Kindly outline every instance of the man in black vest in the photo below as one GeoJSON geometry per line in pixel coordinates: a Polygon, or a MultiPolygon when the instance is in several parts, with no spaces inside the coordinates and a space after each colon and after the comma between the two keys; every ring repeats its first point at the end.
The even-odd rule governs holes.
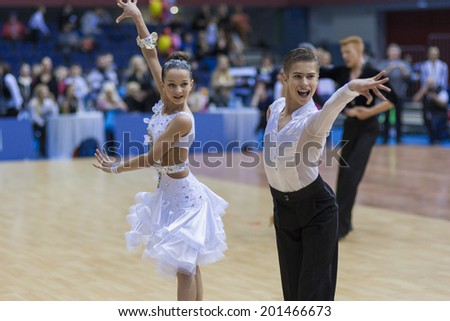
{"type": "MultiPolygon", "coordinates": [[[[387,100],[378,102],[373,100],[368,106],[363,96],[358,96],[348,104],[344,112],[347,117],[345,121],[342,140],[344,144],[342,148],[337,184],[336,197],[339,208],[339,239],[344,237],[353,229],[351,220],[353,207],[356,197],[358,186],[362,179],[373,147],[379,135],[378,115],[392,108],[397,101],[397,97],[393,90],[385,94],[387,100]]],[[[345,65],[331,68],[320,68],[320,77],[334,79],[339,87],[353,79],[369,78],[376,75],[380,72],[371,67],[364,59],[364,42],[359,36],[350,36],[340,41],[342,55],[345,65]]],[[[391,87],[388,83],[386,87],[391,87]]]]}
{"type": "Polygon", "coordinates": [[[0,62],[0,116],[5,117],[16,117],[20,111],[23,101],[17,81],[15,76],[10,73],[10,69],[8,65],[4,63],[0,62]]]}

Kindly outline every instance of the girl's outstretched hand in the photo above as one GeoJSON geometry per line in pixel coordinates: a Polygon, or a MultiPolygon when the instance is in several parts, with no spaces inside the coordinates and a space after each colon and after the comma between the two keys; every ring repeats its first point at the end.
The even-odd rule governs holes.
{"type": "Polygon", "coordinates": [[[112,173],[112,168],[115,164],[115,163],[114,159],[110,158],[106,152],[105,148],[103,148],[103,153],[98,149],[96,149],[95,156],[97,160],[97,164],[93,164],[93,166],[107,173],[112,173]]]}
{"type": "Polygon", "coordinates": [[[141,14],[140,10],[137,6],[137,0],[116,0],[118,7],[119,7],[123,9],[123,13],[116,19],[116,23],[120,23],[123,20],[127,18],[133,18],[141,14]]]}
{"type": "Polygon", "coordinates": [[[351,90],[356,91],[367,98],[367,104],[370,104],[372,102],[373,98],[370,92],[371,89],[374,92],[376,96],[383,100],[387,100],[380,91],[381,90],[388,92],[392,90],[384,85],[390,79],[384,77],[386,71],[382,71],[375,76],[370,78],[360,79],[355,79],[350,81],[348,85],[351,90]]]}

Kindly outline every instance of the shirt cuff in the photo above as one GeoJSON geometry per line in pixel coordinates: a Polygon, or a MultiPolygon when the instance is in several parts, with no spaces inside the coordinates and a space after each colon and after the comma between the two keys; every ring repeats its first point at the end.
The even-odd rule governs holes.
{"type": "Polygon", "coordinates": [[[351,90],[348,85],[348,83],[341,88],[342,92],[342,94],[346,95],[353,98],[359,96],[360,94],[356,91],[351,90]]]}

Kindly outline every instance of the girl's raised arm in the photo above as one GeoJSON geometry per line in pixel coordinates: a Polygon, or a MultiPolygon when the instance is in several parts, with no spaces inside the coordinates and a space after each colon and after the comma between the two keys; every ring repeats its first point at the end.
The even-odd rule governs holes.
{"type": "Polygon", "coordinates": [[[162,89],[162,78],[161,74],[162,68],[159,61],[156,48],[157,36],[156,32],[150,33],[146,25],[141,12],[137,5],[137,0],[117,0],[117,5],[123,9],[123,13],[115,20],[118,23],[127,18],[131,18],[134,22],[138,32],[137,43],[140,48],[155,81],[162,100],[164,101],[164,93],[162,89]]]}

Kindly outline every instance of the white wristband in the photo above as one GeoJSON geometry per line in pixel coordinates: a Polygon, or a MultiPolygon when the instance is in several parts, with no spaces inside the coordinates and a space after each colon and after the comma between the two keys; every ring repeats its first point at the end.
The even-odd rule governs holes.
{"type": "Polygon", "coordinates": [[[113,165],[111,168],[111,173],[115,174],[119,174],[118,169],[119,165],[113,165]]]}
{"type": "Polygon", "coordinates": [[[158,35],[156,32],[152,32],[149,36],[143,39],[142,39],[138,36],[137,35],[136,41],[138,46],[143,49],[148,49],[150,50],[155,48],[157,43],[158,35]]]}

